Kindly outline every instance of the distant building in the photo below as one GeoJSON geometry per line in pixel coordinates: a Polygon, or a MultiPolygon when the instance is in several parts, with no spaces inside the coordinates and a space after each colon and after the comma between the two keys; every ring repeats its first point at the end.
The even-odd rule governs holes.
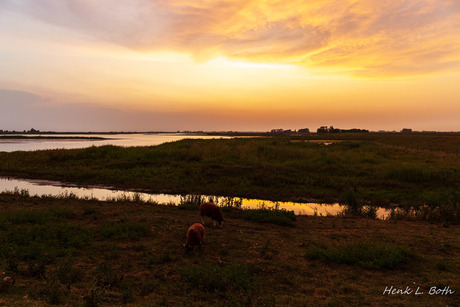
{"type": "Polygon", "coordinates": [[[309,128],[302,128],[304,129],[299,129],[298,132],[301,133],[310,133],[309,128]]]}
{"type": "Polygon", "coordinates": [[[401,133],[411,133],[412,131],[412,129],[408,128],[403,128],[401,131],[401,133]]]}

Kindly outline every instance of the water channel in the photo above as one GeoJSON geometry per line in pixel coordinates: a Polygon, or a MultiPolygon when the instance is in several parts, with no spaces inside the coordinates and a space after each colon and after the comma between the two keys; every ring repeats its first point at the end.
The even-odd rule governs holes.
{"type": "MultiPolygon", "coordinates": [[[[173,204],[177,205],[181,199],[181,195],[167,194],[157,194],[143,193],[109,188],[95,187],[82,187],[53,181],[41,180],[21,179],[5,177],[0,177],[0,192],[12,192],[16,190],[27,190],[31,196],[59,196],[74,195],[80,198],[95,199],[103,201],[121,199],[130,199],[139,198],[145,201],[166,204],[173,204]]],[[[276,207],[283,209],[294,211],[296,215],[311,215],[326,216],[330,215],[335,216],[343,210],[344,206],[337,204],[304,203],[296,202],[276,202],[268,200],[242,198],[242,208],[257,208],[263,205],[267,207],[276,207]]],[[[387,217],[390,211],[384,208],[378,208],[377,215],[379,219],[383,219],[387,217]]],[[[221,203],[226,197],[216,197],[221,203]]],[[[209,196],[203,195],[207,199],[209,196]]]]}

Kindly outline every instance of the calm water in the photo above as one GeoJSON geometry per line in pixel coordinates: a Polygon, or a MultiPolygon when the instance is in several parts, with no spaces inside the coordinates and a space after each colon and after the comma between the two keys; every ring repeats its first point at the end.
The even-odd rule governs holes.
{"type": "MultiPolygon", "coordinates": [[[[50,195],[55,196],[73,194],[81,198],[94,198],[100,200],[104,200],[122,198],[128,197],[132,199],[135,194],[145,201],[155,201],[161,203],[172,203],[177,205],[180,201],[181,195],[138,193],[134,192],[104,188],[85,188],[74,186],[64,185],[59,182],[40,180],[34,180],[16,179],[4,177],[0,177],[0,192],[25,189],[29,191],[30,195],[39,195],[37,196],[50,195]]],[[[302,203],[290,202],[276,202],[258,199],[242,199],[242,208],[256,208],[263,204],[268,207],[274,207],[276,204],[281,209],[293,210],[297,215],[313,215],[315,214],[324,216],[331,215],[336,215],[343,210],[343,206],[336,204],[302,203]]],[[[381,208],[378,211],[378,217],[382,219],[386,217],[389,213],[387,209],[381,208]]]]}
{"type": "MultiPolygon", "coordinates": [[[[183,139],[203,139],[232,138],[224,136],[215,136],[181,133],[150,133],[146,134],[101,134],[81,135],[77,134],[67,135],[51,135],[51,137],[101,137],[106,139],[102,140],[80,139],[0,139],[0,151],[8,152],[17,151],[27,151],[53,149],[69,149],[82,148],[94,146],[110,145],[123,146],[145,146],[158,145],[167,142],[177,141],[183,139]]],[[[38,134],[37,136],[42,136],[38,134]]]]}

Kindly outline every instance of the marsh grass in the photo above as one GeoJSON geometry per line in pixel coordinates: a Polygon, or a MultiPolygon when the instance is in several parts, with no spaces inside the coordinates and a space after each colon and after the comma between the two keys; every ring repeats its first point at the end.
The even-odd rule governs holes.
{"type": "Polygon", "coordinates": [[[341,197],[341,202],[344,206],[343,212],[338,213],[338,216],[343,217],[363,217],[367,218],[376,219],[377,217],[377,213],[378,207],[367,204],[368,205],[364,205],[365,201],[357,199],[356,194],[352,189],[348,189],[341,197]]]}
{"type": "Polygon", "coordinates": [[[259,208],[253,209],[244,209],[242,212],[242,217],[247,220],[264,223],[270,223],[285,226],[289,226],[294,227],[295,225],[294,223],[297,219],[295,215],[294,211],[289,211],[285,209],[279,209],[278,206],[272,207],[266,207],[263,203],[259,208]]]}
{"type": "Polygon", "coordinates": [[[323,202],[336,202],[349,187],[354,187],[357,197],[377,205],[406,202],[411,205],[430,204],[441,205],[443,197],[433,199],[432,195],[446,196],[460,189],[460,155],[454,153],[460,150],[460,136],[456,134],[415,134],[411,135],[393,134],[370,134],[366,135],[342,134],[333,136],[253,138],[218,140],[183,140],[152,147],[123,148],[114,146],[105,146],[71,150],[53,150],[29,152],[0,153],[0,174],[22,177],[49,179],[86,184],[102,184],[123,188],[143,189],[156,193],[219,195],[276,200],[292,200],[306,197],[323,202]],[[329,145],[307,142],[315,137],[324,137],[344,140],[329,145]],[[431,142],[435,145],[427,150],[416,149],[431,142]]]}
{"type": "Polygon", "coordinates": [[[43,224],[51,220],[55,221],[63,219],[72,219],[76,217],[75,212],[71,210],[63,208],[49,208],[51,209],[39,210],[19,210],[7,213],[0,215],[0,222],[3,227],[5,227],[9,224],[43,224]]]}
{"type": "Polygon", "coordinates": [[[106,287],[109,289],[115,288],[121,286],[124,276],[115,271],[110,264],[103,262],[96,269],[95,275],[98,287],[99,286],[106,287]]]}
{"type": "Polygon", "coordinates": [[[241,290],[247,290],[252,287],[255,276],[254,269],[251,265],[231,264],[220,266],[210,262],[204,262],[197,265],[192,265],[186,266],[180,269],[181,276],[181,280],[185,283],[187,288],[192,289],[200,288],[202,290],[209,292],[229,292],[241,290]]]}
{"type": "Polygon", "coordinates": [[[61,260],[60,260],[57,268],[56,275],[60,282],[64,285],[69,286],[74,284],[82,280],[83,278],[83,271],[80,269],[74,266],[75,265],[71,260],[70,258],[65,258],[61,260]]]}
{"type": "Polygon", "coordinates": [[[179,209],[186,210],[199,210],[200,205],[205,202],[210,202],[218,205],[221,209],[223,211],[241,210],[242,202],[243,202],[241,198],[231,197],[224,197],[208,196],[208,197],[201,195],[190,195],[182,195],[178,204],[179,209]]]}
{"type": "Polygon", "coordinates": [[[92,235],[91,229],[78,225],[63,223],[52,223],[54,224],[40,225],[38,224],[27,227],[18,226],[14,227],[9,227],[0,233],[0,255],[7,258],[12,257],[24,260],[34,260],[42,258],[45,255],[51,259],[64,256],[81,247],[88,243],[92,235]]]}
{"type": "Polygon", "coordinates": [[[122,239],[137,240],[141,237],[148,236],[152,234],[148,226],[142,223],[129,221],[125,220],[121,220],[116,222],[105,223],[102,227],[100,232],[103,237],[107,238],[122,239]]]}
{"type": "Polygon", "coordinates": [[[112,197],[108,197],[106,201],[115,202],[129,202],[147,204],[158,204],[158,203],[149,199],[144,199],[143,195],[141,193],[137,192],[132,192],[134,193],[123,193],[120,195],[112,197]]]}
{"type": "MultiPolygon", "coordinates": [[[[404,304],[400,297],[380,295],[387,284],[405,284],[409,280],[421,285],[442,284],[451,285],[458,273],[458,226],[442,227],[427,222],[385,221],[358,218],[316,217],[298,216],[295,222],[296,227],[286,227],[270,223],[259,223],[244,219],[240,210],[228,211],[224,228],[209,228],[201,248],[186,253],[182,246],[190,222],[200,218],[197,211],[182,210],[171,206],[155,206],[134,202],[95,202],[91,200],[28,197],[0,194],[0,216],[6,227],[0,227],[0,271],[3,275],[0,279],[1,300],[7,306],[47,306],[53,304],[72,306],[181,306],[185,305],[216,306],[315,306],[323,304],[354,306],[365,304],[374,306],[404,304]],[[117,235],[119,229],[124,233],[130,233],[128,225],[145,225],[133,235],[117,235]],[[15,277],[15,284],[3,282],[4,277],[15,277]],[[111,235],[104,236],[100,232],[106,226],[111,235]],[[317,255],[315,259],[304,256],[309,252],[317,255]],[[380,242],[373,246],[365,242],[380,242]],[[145,226],[151,234],[145,235],[145,226]],[[412,253],[404,258],[406,250],[412,253]],[[49,218],[40,217],[46,213],[49,218]]],[[[420,305],[455,305],[455,296],[429,296],[418,297],[420,305]]]]}
{"type": "Polygon", "coordinates": [[[335,246],[327,246],[321,243],[312,242],[307,246],[306,256],[308,259],[319,260],[329,263],[345,264],[350,265],[357,265],[366,269],[380,270],[401,268],[402,265],[408,263],[413,260],[415,256],[411,251],[404,247],[400,246],[386,245],[375,243],[363,242],[365,243],[357,243],[335,246]]]}
{"type": "Polygon", "coordinates": [[[201,195],[192,195],[194,194],[190,195],[181,196],[178,206],[179,209],[184,210],[199,210],[200,205],[205,201],[205,197],[201,195]]]}
{"type": "Polygon", "coordinates": [[[220,206],[223,211],[231,211],[236,209],[237,210],[241,210],[242,205],[243,201],[241,198],[231,197],[224,197],[220,203],[220,206]]]}
{"type": "Polygon", "coordinates": [[[460,225],[460,206],[457,202],[455,203],[447,203],[443,205],[439,206],[431,206],[425,205],[417,208],[411,207],[404,207],[392,208],[388,217],[389,220],[399,220],[422,221],[427,221],[444,223],[446,225],[460,225]]]}

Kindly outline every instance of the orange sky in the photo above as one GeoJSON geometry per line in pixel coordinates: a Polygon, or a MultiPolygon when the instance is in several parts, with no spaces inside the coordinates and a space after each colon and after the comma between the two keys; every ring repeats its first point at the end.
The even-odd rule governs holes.
{"type": "Polygon", "coordinates": [[[4,111],[0,115],[0,129],[17,129],[64,130],[250,130],[265,131],[273,128],[296,129],[307,127],[314,130],[322,125],[350,128],[397,130],[407,127],[418,130],[460,131],[460,2],[456,0],[367,1],[321,0],[309,1],[247,0],[243,1],[179,0],[160,1],[138,0],[123,1],[93,0],[1,0],[0,9],[0,103],[4,111]]]}

